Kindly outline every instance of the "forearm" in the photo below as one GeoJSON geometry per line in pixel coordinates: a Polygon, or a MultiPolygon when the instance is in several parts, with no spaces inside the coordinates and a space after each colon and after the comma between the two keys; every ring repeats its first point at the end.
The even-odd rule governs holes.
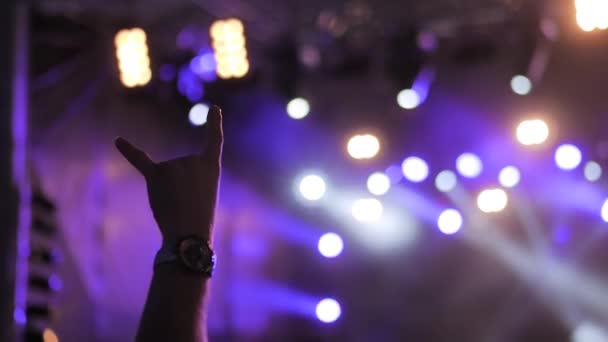
{"type": "Polygon", "coordinates": [[[188,271],[181,269],[179,264],[161,264],[156,267],[150,287],[137,335],[136,342],[143,342],[171,341],[180,342],[198,342],[207,341],[207,334],[205,324],[205,308],[208,280],[200,275],[188,273],[188,271]]]}

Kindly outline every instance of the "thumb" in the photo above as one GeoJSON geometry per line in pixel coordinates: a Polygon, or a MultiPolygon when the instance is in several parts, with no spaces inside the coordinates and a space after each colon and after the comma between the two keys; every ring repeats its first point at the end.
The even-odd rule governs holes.
{"type": "Polygon", "coordinates": [[[137,148],[125,139],[121,137],[117,137],[115,141],[115,145],[124,158],[144,176],[148,175],[151,171],[155,164],[149,157],[146,153],[137,148]]]}

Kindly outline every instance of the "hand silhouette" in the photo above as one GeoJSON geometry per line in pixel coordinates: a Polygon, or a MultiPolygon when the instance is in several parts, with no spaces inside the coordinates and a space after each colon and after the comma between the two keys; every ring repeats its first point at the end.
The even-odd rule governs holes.
{"type": "Polygon", "coordinates": [[[208,119],[208,127],[209,135],[207,148],[200,153],[158,163],[153,162],[148,155],[121,137],[117,138],[115,142],[117,148],[127,161],[132,165],[145,177],[150,205],[155,219],[159,226],[163,239],[176,241],[187,236],[193,236],[209,241],[212,237],[212,228],[220,174],[223,137],[221,108],[214,106],[209,110],[208,119]]]}

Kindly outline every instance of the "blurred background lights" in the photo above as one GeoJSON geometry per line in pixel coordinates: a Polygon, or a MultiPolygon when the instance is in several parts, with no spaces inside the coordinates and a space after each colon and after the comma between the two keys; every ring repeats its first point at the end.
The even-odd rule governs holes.
{"type": "Polygon", "coordinates": [[[603,220],[603,221],[608,223],[608,200],[606,200],[603,204],[601,211],[601,216],[603,220]]]}
{"type": "Polygon", "coordinates": [[[327,258],[334,258],[341,254],[344,247],[342,238],[338,235],[334,233],[326,233],[319,238],[318,245],[318,250],[321,255],[327,258]]]}
{"type": "Polygon", "coordinates": [[[405,178],[410,181],[416,183],[424,181],[428,176],[429,172],[429,168],[426,162],[422,159],[418,157],[413,156],[405,159],[402,164],[402,171],[405,178]]]}
{"type": "Polygon", "coordinates": [[[477,203],[478,207],[482,212],[487,213],[494,213],[499,212],[505,209],[508,203],[508,197],[505,191],[496,187],[495,189],[488,189],[481,191],[477,198],[477,203]]]}
{"type": "Polygon", "coordinates": [[[391,183],[389,177],[385,174],[381,172],[377,172],[372,174],[368,178],[367,183],[367,187],[370,192],[375,195],[382,195],[386,193],[390,188],[391,183]]]}
{"type": "Polygon", "coordinates": [[[532,83],[528,77],[521,75],[517,75],[512,78],[511,83],[511,87],[514,93],[518,94],[519,95],[526,95],[530,93],[532,89],[532,83]]]}
{"type": "Polygon", "coordinates": [[[411,89],[404,89],[399,92],[397,96],[397,102],[400,107],[406,109],[413,109],[419,106],[421,101],[421,97],[415,90],[411,89]]]}
{"type": "Polygon", "coordinates": [[[587,180],[591,182],[593,182],[597,181],[601,178],[602,174],[602,169],[600,165],[596,162],[594,161],[590,161],[586,163],[584,170],[584,175],[587,180]]]}
{"type": "Polygon", "coordinates": [[[451,235],[456,233],[462,228],[463,219],[459,211],[452,209],[445,209],[440,215],[437,222],[437,226],[441,232],[447,235],[451,235]]]}
{"type": "Polygon", "coordinates": [[[249,72],[249,63],[247,55],[246,42],[244,34],[244,27],[242,23],[239,19],[233,18],[232,19],[220,20],[215,21],[210,27],[210,31],[216,64],[216,68],[217,76],[223,79],[244,77],[249,72]]]}
{"type": "Polygon", "coordinates": [[[347,144],[347,150],[350,156],[355,159],[371,159],[377,155],[380,149],[380,143],[377,137],[371,134],[363,134],[361,135],[356,135],[350,138],[347,144]]]}
{"type": "Polygon", "coordinates": [[[507,166],[502,169],[499,174],[498,180],[501,185],[506,188],[511,188],[516,186],[520,181],[520,173],[519,169],[513,166],[507,166]]]}
{"type": "Polygon", "coordinates": [[[401,168],[397,165],[390,165],[385,171],[386,176],[388,177],[391,182],[391,184],[396,184],[400,182],[403,177],[403,174],[401,168]]]}
{"type": "Polygon", "coordinates": [[[456,163],[456,168],[459,173],[464,177],[469,178],[474,178],[480,175],[483,169],[483,166],[480,158],[474,154],[470,153],[463,153],[457,158],[456,163]]]}
{"type": "Polygon", "coordinates": [[[195,105],[190,109],[189,114],[189,120],[193,126],[200,126],[206,123],[209,110],[210,109],[208,105],[201,103],[195,105]]]}
{"type": "Polygon", "coordinates": [[[307,116],[310,110],[310,106],[307,100],[302,98],[295,98],[288,102],[286,109],[287,112],[290,117],[297,120],[301,119],[307,116]]]}
{"type": "Polygon", "coordinates": [[[572,342],[603,342],[608,341],[608,332],[601,326],[591,322],[580,322],[574,329],[572,333],[572,342]]]}
{"type": "Polygon", "coordinates": [[[456,187],[457,183],[457,177],[455,173],[449,170],[444,170],[437,175],[435,179],[435,185],[437,189],[441,192],[450,192],[456,187]]]}
{"type": "Polygon", "coordinates": [[[578,167],[582,160],[582,154],[580,150],[576,146],[569,144],[565,144],[560,146],[556,149],[554,157],[556,164],[560,169],[565,170],[572,170],[578,167]]]}
{"type": "Polygon", "coordinates": [[[213,51],[207,50],[208,51],[203,51],[198,55],[193,58],[190,63],[190,70],[200,78],[205,81],[211,82],[215,80],[217,76],[216,71],[217,67],[215,57],[213,51]]]}
{"type": "Polygon", "coordinates": [[[576,20],[579,26],[583,31],[588,32],[595,30],[595,29],[604,30],[608,28],[608,0],[575,0],[576,16],[576,20]]]}
{"type": "Polygon", "coordinates": [[[516,133],[517,138],[520,143],[527,146],[532,145],[538,145],[544,143],[547,139],[549,135],[549,127],[543,120],[537,119],[532,120],[525,120],[520,123],[517,128],[516,133]]]}
{"type": "Polygon", "coordinates": [[[323,178],[317,175],[311,174],[313,175],[307,175],[302,178],[299,185],[299,190],[302,197],[310,201],[314,201],[319,200],[325,195],[326,189],[326,184],[323,178]]]}
{"type": "Polygon", "coordinates": [[[365,198],[357,200],[353,203],[351,212],[353,217],[360,222],[371,222],[376,221],[381,218],[383,212],[383,208],[382,204],[379,200],[372,198],[365,198]]]}
{"type": "Polygon", "coordinates": [[[140,28],[133,28],[120,30],[115,36],[115,42],[116,54],[121,81],[124,86],[130,88],[147,85],[150,82],[152,75],[150,67],[150,61],[146,34],[144,30],[140,28]]]}
{"type": "Polygon", "coordinates": [[[43,339],[44,342],[59,342],[59,339],[55,332],[53,330],[49,328],[45,328],[42,335],[43,339]]]}
{"type": "Polygon", "coordinates": [[[318,302],[316,309],[316,315],[319,321],[326,323],[332,323],[336,321],[341,315],[341,308],[339,304],[335,299],[330,298],[326,298],[318,302]]]}

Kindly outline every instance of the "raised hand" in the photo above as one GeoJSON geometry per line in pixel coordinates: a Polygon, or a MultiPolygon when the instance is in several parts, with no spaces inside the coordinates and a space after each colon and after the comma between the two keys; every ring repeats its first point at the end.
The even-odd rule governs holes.
{"type": "Polygon", "coordinates": [[[195,236],[209,241],[212,237],[212,229],[221,165],[223,138],[221,109],[217,106],[213,106],[210,110],[208,116],[208,127],[209,135],[207,148],[199,153],[167,161],[156,163],[146,154],[121,137],[117,138],[115,142],[117,148],[129,163],[135,167],[145,178],[147,186],[150,205],[155,218],[159,226],[163,239],[175,241],[187,236],[195,236]]]}

